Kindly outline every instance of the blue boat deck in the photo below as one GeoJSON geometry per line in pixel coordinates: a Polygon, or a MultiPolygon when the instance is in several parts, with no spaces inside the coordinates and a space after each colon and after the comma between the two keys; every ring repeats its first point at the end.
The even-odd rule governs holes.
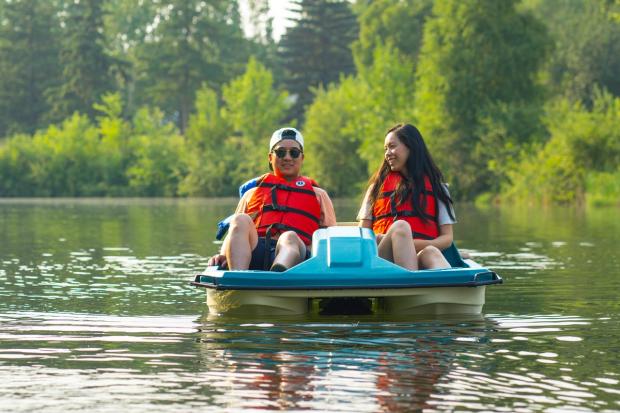
{"type": "Polygon", "coordinates": [[[351,289],[377,290],[411,288],[450,287],[474,287],[502,283],[502,279],[495,273],[487,269],[463,261],[455,246],[443,252],[453,268],[410,271],[383,259],[378,256],[374,233],[370,229],[355,227],[331,227],[316,231],[313,238],[311,258],[284,272],[258,271],[254,270],[238,271],[224,270],[209,266],[203,273],[196,275],[193,285],[218,290],[328,290],[351,289]]]}

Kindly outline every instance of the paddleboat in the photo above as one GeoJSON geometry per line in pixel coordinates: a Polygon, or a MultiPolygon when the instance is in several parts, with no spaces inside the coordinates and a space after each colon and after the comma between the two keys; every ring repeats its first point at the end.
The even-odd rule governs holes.
{"type": "Polygon", "coordinates": [[[227,314],[272,315],[303,314],[315,309],[314,301],[319,300],[319,308],[344,308],[345,312],[360,303],[371,303],[365,307],[372,312],[400,315],[415,314],[480,314],[485,301],[485,289],[487,285],[500,284],[504,281],[499,275],[469,259],[463,259],[454,245],[443,252],[452,268],[410,271],[379,257],[374,233],[370,229],[348,226],[336,226],[317,230],[314,234],[312,242],[312,256],[307,260],[284,272],[249,270],[229,270],[211,266],[194,278],[192,285],[206,289],[207,303],[210,313],[227,314]]]}

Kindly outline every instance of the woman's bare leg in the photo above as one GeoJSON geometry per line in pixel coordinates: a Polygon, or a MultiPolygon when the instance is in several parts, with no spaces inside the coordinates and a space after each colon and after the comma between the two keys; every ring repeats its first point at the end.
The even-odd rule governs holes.
{"type": "Polygon", "coordinates": [[[393,223],[386,234],[380,241],[378,247],[379,256],[383,258],[391,261],[398,265],[410,270],[418,270],[418,260],[412,235],[410,226],[406,221],[398,220],[393,223]]]}
{"type": "Polygon", "coordinates": [[[442,253],[439,249],[433,246],[427,246],[421,250],[418,254],[418,260],[420,268],[425,269],[429,269],[450,268],[450,265],[442,253]]]}

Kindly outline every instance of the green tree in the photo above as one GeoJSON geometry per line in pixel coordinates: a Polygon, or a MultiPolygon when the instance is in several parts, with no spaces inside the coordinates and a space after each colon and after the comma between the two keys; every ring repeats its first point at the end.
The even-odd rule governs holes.
{"type": "Polygon", "coordinates": [[[337,196],[346,196],[357,195],[360,191],[360,180],[366,175],[367,163],[360,160],[357,154],[365,132],[365,122],[369,119],[364,117],[365,105],[356,105],[356,102],[364,102],[370,96],[370,92],[364,83],[351,76],[342,80],[338,85],[332,84],[325,89],[321,87],[316,90],[316,96],[306,113],[306,121],[304,129],[304,134],[306,145],[304,167],[306,174],[317,180],[320,186],[337,196]]]}
{"type": "Polygon", "coordinates": [[[136,95],[136,84],[139,74],[138,51],[141,45],[145,43],[149,37],[152,29],[152,24],[157,13],[157,6],[158,2],[138,0],[107,0],[104,4],[104,31],[110,54],[116,63],[113,68],[116,83],[124,101],[123,108],[125,118],[131,118],[139,108],[136,95]]]}
{"type": "Polygon", "coordinates": [[[33,145],[31,136],[23,134],[19,134],[6,139],[0,146],[0,197],[17,196],[31,196],[35,194],[35,181],[32,171],[32,165],[37,156],[37,150],[33,145]]]}
{"type": "Polygon", "coordinates": [[[3,3],[0,21],[0,137],[16,132],[32,133],[38,128],[44,126],[44,118],[49,109],[49,105],[45,97],[45,91],[58,82],[60,70],[58,58],[58,37],[59,23],[57,17],[58,7],[55,1],[17,0],[3,3]]]}
{"type": "Polygon", "coordinates": [[[612,1],[602,0],[540,1],[529,0],[524,4],[546,24],[553,39],[555,46],[547,64],[547,80],[553,94],[565,96],[574,100],[580,100],[590,105],[594,89],[598,87],[603,87],[616,96],[620,96],[620,27],[620,21],[615,16],[619,15],[620,5],[612,1]]]}
{"type": "Polygon", "coordinates": [[[424,31],[424,41],[417,70],[418,79],[415,98],[416,118],[434,156],[455,188],[456,197],[471,198],[492,187],[499,178],[489,168],[489,162],[493,163],[497,148],[489,148],[483,136],[493,135],[494,142],[502,148],[505,142],[517,141],[520,145],[529,138],[527,131],[536,130],[538,111],[523,110],[523,106],[541,104],[541,94],[536,78],[547,51],[549,41],[544,26],[529,13],[517,11],[514,0],[499,1],[448,0],[434,3],[433,17],[427,21],[424,31]],[[516,119],[521,123],[504,125],[494,122],[489,124],[488,119],[496,119],[500,114],[503,119],[516,119]]]}
{"type": "Polygon", "coordinates": [[[138,110],[133,120],[134,127],[131,143],[132,160],[126,171],[132,193],[141,196],[178,196],[178,186],[187,173],[185,143],[183,137],[179,135],[173,124],[164,124],[164,116],[161,111],[144,107],[138,110]]]}
{"type": "Polygon", "coordinates": [[[265,172],[267,168],[268,139],[274,130],[281,126],[289,105],[287,101],[288,93],[274,89],[272,73],[252,57],[248,63],[244,74],[234,79],[223,87],[223,105],[220,107],[216,93],[205,85],[198,91],[196,102],[196,113],[191,116],[186,136],[190,150],[189,173],[181,185],[181,193],[191,195],[232,195],[237,193],[237,187],[247,180],[265,172]]]}
{"type": "Polygon", "coordinates": [[[92,167],[99,169],[101,176],[100,186],[99,190],[101,194],[116,196],[129,194],[128,179],[125,173],[132,158],[130,143],[132,132],[131,124],[123,118],[124,109],[121,96],[119,92],[111,94],[103,95],[101,103],[94,104],[94,109],[98,111],[97,121],[100,139],[98,150],[99,156],[92,167]]]}
{"type": "Polygon", "coordinates": [[[373,64],[373,52],[376,47],[383,44],[393,47],[399,54],[412,62],[416,62],[422,42],[423,29],[425,20],[429,17],[432,9],[433,0],[407,0],[403,1],[383,0],[377,0],[370,2],[358,2],[355,6],[359,22],[359,38],[353,43],[352,47],[357,66],[369,66],[373,64]]]}
{"type": "Polygon", "coordinates": [[[45,131],[37,132],[30,143],[36,148],[36,157],[32,161],[30,167],[35,186],[33,196],[90,196],[103,195],[99,192],[98,183],[102,180],[97,168],[93,168],[99,158],[98,150],[99,136],[97,129],[92,123],[87,116],[76,112],[73,116],[65,120],[59,127],[52,125],[45,131]]]}
{"type": "Polygon", "coordinates": [[[60,60],[63,68],[61,84],[49,92],[49,100],[52,106],[52,120],[64,119],[77,110],[94,118],[95,113],[94,104],[100,97],[114,88],[110,68],[114,63],[106,51],[103,29],[103,15],[102,2],[98,0],[84,0],[65,3],[64,18],[63,17],[64,31],[62,35],[64,40],[60,54],[60,60]]]}
{"type": "MultiPolygon", "coordinates": [[[[595,90],[592,99],[592,109],[580,102],[572,102],[568,97],[549,103],[546,109],[545,123],[550,135],[549,140],[544,144],[535,145],[532,149],[523,151],[522,158],[508,173],[510,179],[503,187],[503,197],[510,199],[556,203],[572,203],[585,201],[587,184],[595,197],[599,191],[604,191],[604,186],[609,186],[609,179],[620,174],[620,130],[617,126],[620,122],[620,99],[608,93],[595,90]]],[[[619,202],[617,189],[611,189],[614,204],[619,202]]]]}
{"type": "Polygon", "coordinates": [[[287,102],[288,93],[274,89],[272,73],[252,57],[248,63],[244,74],[223,87],[223,98],[225,106],[222,110],[222,116],[229,128],[226,144],[228,152],[235,155],[229,166],[229,173],[237,185],[259,174],[264,173],[267,165],[268,140],[275,129],[280,128],[289,106],[287,102]]]}
{"type": "Polygon", "coordinates": [[[137,52],[139,66],[138,91],[140,103],[144,104],[153,102],[164,110],[167,118],[175,120],[181,132],[185,133],[191,109],[195,100],[195,92],[205,83],[216,89],[238,70],[236,62],[245,60],[247,46],[241,31],[237,2],[220,0],[207,2],[198,0],[160,0],[154,20],[150,25],[152,32],[146,39],[137,52]]]}
{"type": "Polygon", "coordinates": [[[273,74],[278,87],[284,87],[283,81],[285,71],[279,61],[278,52],[278,46],[274,38],[273,29],[273,18],[270,14],[269,0],[247,0],[248,10],[249,15],[246,24],[250,29],[249,37],[250,39],[250,55],[255,56],[257,60],[264,64],[273,74]]]}
{"type": "Polygon", "coordinates": [[[351,49],[351,43],[356,39],[358,29],[356,19],[348,2],[344,1],[322,0],[296,0],[291,11],[295,13],[296,17],[292,19],[294,26],[285,33],[279,43],[280,53],[282,64],[285,69],[285,87],[296,99],[295,104],[292,109],[292,117],[301,120],[304,109],[313,99],[311,88],[338,81],[340,75],[352,73],[355,69],[351,49]]]}
{"type": "Polygon", "coordinates": [[[229,173],[229,163],[234,162],[235,154],[227,153],[226,140],[229,132],[229,128],[221,113],[218,97],[215,91],[204,85],[197,93],[194,113],[190,117],[186,135],[188,150],[188,174],[180,185],[180,193],[184,195],[201,196],[231,195],[235,193],[232,178],[229,173]]]}
{"type": "Polygon", "coordinates": [[[373,54],[373,64],[368,67],[360,66],[358,76],[344,78],[338,85],[332,84],[327,89],[319,88],[316,93],[316,99],[308,109],[305,129],[304,129],[308,155],[306,165],[310,175],[317,179],[321,185],[336,195],[361,195],[365,187],[368,175],[378,168],[383,157],[383,144],[385,133],[389,126],[412,119],[412,99],[415,72],[410,61],[400,56],[391,46],[377,46],[373,54]]]}

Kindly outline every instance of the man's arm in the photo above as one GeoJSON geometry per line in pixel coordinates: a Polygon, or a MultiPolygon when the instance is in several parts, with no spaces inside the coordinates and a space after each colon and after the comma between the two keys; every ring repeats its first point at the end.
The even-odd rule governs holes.
{"type": "Polygon", "coordinates": [[[323,227],[335,226],[337,222],[335,212],[332,201],[326,191],[321,188],[315,187],[314,186],[314,190],[321,207],[321,215],[319,225],[323,227]]]}

